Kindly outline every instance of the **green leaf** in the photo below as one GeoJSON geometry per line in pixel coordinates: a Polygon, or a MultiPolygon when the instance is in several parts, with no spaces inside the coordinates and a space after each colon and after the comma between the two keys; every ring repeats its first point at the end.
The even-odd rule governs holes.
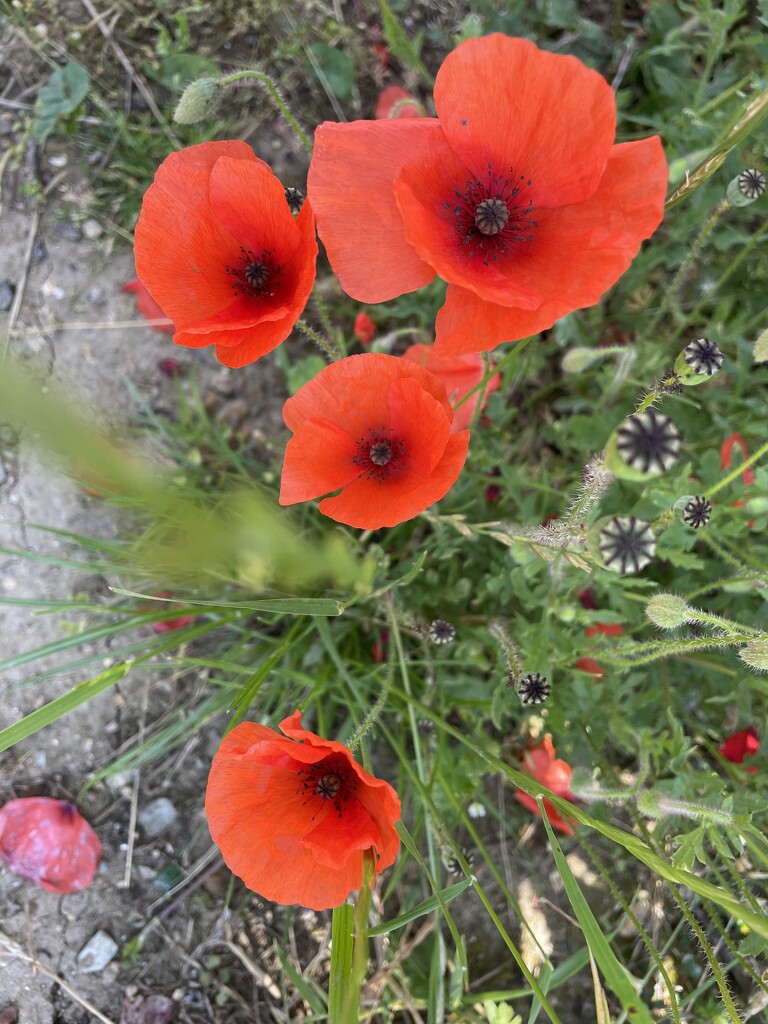
{"type": "MultiPolygon", "coordinates": [[[[641,1002],[630,975],[616,957],[599,924],[586,901],[548,821],[544,804],[540,801],[539,806],[553,852],[557,868],[562,880],[569,900],[583,932],[588,946],[608,986],[618,998],[627,1016],[627,1020],[636,1024],[653,1024],[653,1018],[641,1002]]],[[[596,979],[596,995],[599,1001],[598,983],[596,979]]]]}
{"type": "Polygon", "coordinates": [[[386,934],[402,927],[414,920],[431,912],[439,910],[441,906],[450,902],[472,885],[474,880],[469,877],[459,882],[440,890],[440,895],[434,895],[423,901],[409,911],[399,916],[367,930],[368,937],[386,934]]]}
{"type": "Polygon", "coordinates": [[[42,87],[38,93],[32,125],[32,134],[43,143],[55,126],[59,118],[73,113],[85,98],[90,86],[90,76],[86,69],[76,62],[70,61],[62,68],[56,69],[52,74],[47,85],[42,87]]]}
{"type": "Polygon", "coordinates": [[[323,43],[315,43],[310,48],[311,52],[324,75],[328,87],[338,100],[347,100],[351,98],[355,80],[355,64],[353,58],[342,51],[331,47],[323,43]]]}
{"type": "Polygon", "coordinates": [[[388,49],[402,64],[419,72],[429,84],[434,85],[434,79],[421,61],[416,48],[410,41],[391,8],[386,0],[379,0],[380,9],[384,34],[388,49]]]}
{"type": "Polygon", "coordinates": [[[128,662],[113,667],[93,678],[76,686],[71,690],[28,715],[20,721],[0,731],[0,751],[5,750],[57,720],[76,707],[119,682],[126,674],[132,663],[128,662]]]}

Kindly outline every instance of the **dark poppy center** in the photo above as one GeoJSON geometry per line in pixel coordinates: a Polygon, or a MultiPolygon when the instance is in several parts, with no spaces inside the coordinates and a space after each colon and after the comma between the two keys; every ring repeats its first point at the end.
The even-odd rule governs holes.
{"type": "Polygon", "coordinates": [[[453,187],[454,200],[444,204],[454,216],[458,240],[469,259],[481,258],[485,266],[512,251],[520,244],[533,241],[538,222],[532,218],[533,203],[525,194],[533,182],[523,175],[515,175],[511,167],[508,174],[496,174],[492,165],[488,164],[486,177],[467,181],[463,187],[453,187]]]}
{"type": "Polygon", "coordinates": [[[233,278],[232,289],[238,295],[262,298],[273,296],[280,285],[281,266],[275,261],[275,249],[264,249],[259,255],[241,246],[239,261],[235,267],[226,266],[226,273],[233,278]]]}
{"type": "Polygon", "coordinates": [[[356,453],[353,458],[354,464],[362,469],[369,477],[379,482],[383,482],[402,473],[405,468],[408,456],[406,445],[403,440],[396,437],[391,429],[384,427],[370,430],[366,436],[358,440],[355,445],[356,453]]]}
{"type": "Polygon", "coordinates": [[[490,236],[498,234],[507,224],[509,220],[509,210],[505,202],[498,198],[490,198],[484,200],[477,206],[474,219],[477,230],[483,235],[490,236]]]}
{"type": "Polygon", "coordinates": [[[358,778],[345,759],[336,755],[331,755],[314,765],[306,765],[299,769],[298,774],[300,781],[299,793],[313,809],[313,818],[318,814],[327,801],[332,802],[337,818],[342,818],[346,808],[355,796],[358,778]],[[316,798],[320,798],[319,804],[316,798]]]}

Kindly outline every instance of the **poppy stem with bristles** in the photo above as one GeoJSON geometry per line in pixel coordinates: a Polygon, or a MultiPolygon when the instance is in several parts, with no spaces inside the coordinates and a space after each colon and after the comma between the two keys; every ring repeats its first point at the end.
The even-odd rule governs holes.
{"type": "Polygon", "coordinates": [[[326,338],[321,334],[302,320],[298,320],[295,326],[314,342],[333,362],[341,358],[341,354],[333,342],[326,338]]]}
{"type": "Polygon", "coordinates": [[[280,111],[309,154],[312,155],[313,147],[311,141],[299,125],[271,78],[262,72],[252,69],[248,69],[230,74],[221,78],[218,83],[221,87],[225,87],[236,82],[251,79],[258,81],[267,89],[273,101],[280,111]]]}

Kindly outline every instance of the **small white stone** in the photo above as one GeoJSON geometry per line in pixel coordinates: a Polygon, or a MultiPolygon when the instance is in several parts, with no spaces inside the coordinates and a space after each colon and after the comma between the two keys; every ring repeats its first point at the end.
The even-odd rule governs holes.
{"type": "Polygon", "coordinates": [[[77,955],[77,961],[80,966],[79,968],[82,973],[96,973],[102,971],[118,952],[119,947],[109,934],[101,930],[94,934],[88,942],[77,955]]]}
{"type": "Polygon", "coordinates": [[[138,820],[147,838],[153,838],[170,828],[176,819],[177,813],[175,808],[171,801],[164,797],[160,797],[146,805],[138,815],[138,820]]]}
{"type": "Polygon", "coordinates": [[[88,219],[82,223],[82,232],[84,237],[89,240],[94,240],[100,237],[103,233],[103,228],[96,220],[88,219]]]}

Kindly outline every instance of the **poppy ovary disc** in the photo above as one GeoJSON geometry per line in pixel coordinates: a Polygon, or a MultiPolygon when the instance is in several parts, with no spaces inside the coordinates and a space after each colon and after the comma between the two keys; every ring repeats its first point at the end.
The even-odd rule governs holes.
{"type": "Polygon", "coordinates": [[[475,226],[480,233],[486,236],[495,235],[502,231],[509,221],[509,211],[505,202],[498,198],[486,198],[476,207],[474,219],[475,226]]]}

